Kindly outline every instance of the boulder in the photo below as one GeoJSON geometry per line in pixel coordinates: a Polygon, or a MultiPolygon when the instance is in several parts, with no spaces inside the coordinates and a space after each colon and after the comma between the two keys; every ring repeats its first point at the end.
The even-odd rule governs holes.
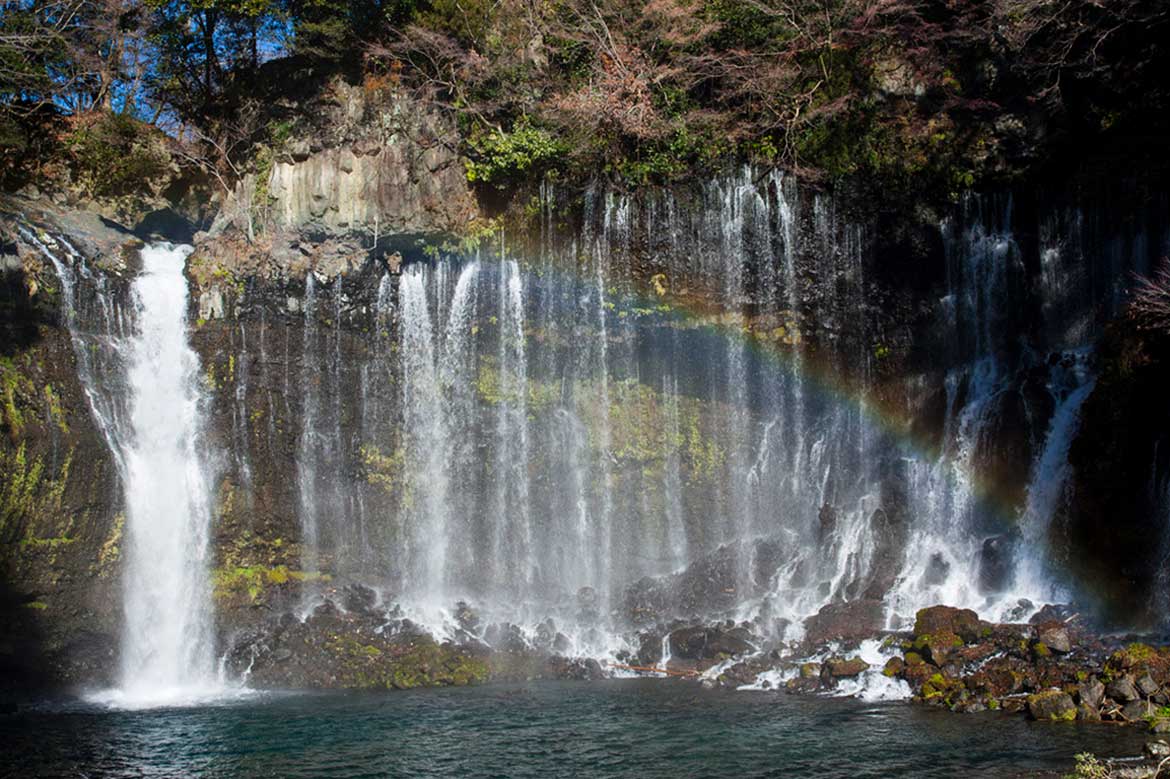
{"type": "Polygon", "coordinates": [[[949,633],[957,636],[967,643],[974,643],[984,636],[985,632],[990,630],[990,625],[982,621],[974,611],[969,609],[961,609],[945,606],[936,606],[920,610],[917,614],[914,630],[916,639],[924,636],[949,633]]]}
{"type": "Polygon", "coordinates": [[[1075,720],[1077,716],[1077,706],[1069,695],[1059,690],[1051,690],[1029,696],[1027,700],[1028,711],[1031,717],[1036,720],[1067,721],[1075,720]]]}
{"type": "Polygon", "coordinates": [[[1109,682],[1105,689],[1106,694],[1111,698],[1122,703],[1127,703],[1138,700],[1141,697],[1131,677],[1125,676],[1109,682]]]}
{"type": "Polygon", "coordinates": [[[817,692],[820,688],[820,683],[819,679],[814,679],[799,677],[788,680],[785,684],[785,689],[788,694],[807,694],[817,692]]]}
{"type": "Polygon", "coordinates": [[[1101,715],[1097,708],[1082,703],[1077,706],[1077,719],[1084,721],[1095,722],[1101,721],[1101,715]]]}
{"type": "Polygon", "coordinates": [[[825,661],[822,668],[822,677],[841,678],[856,677],[869,669],[870,665],[859,657],[845,658],[834,657],[825,661]]]}
{"type": "Polygon", "coordinates": [[[820,645],[831,641],[858,642],[873,637],[883,629],[885,622],[885,606],[881,600],[862,599],[825,605],[817,614],[805,620],[805,644],[810,645],[820,645]]]}
{"type": "Polygon", "coordinates": [[[720,628],[695,626],[674,630],[669,639],[673,657],[690,660],[717,659],[723,656],[731,656],[752,651],[754,647],[744,639],[720,628]]]}
{"type": "Polygon", "coordinates": [[[1029,624],[1036,625],[1042,625],[1048,623],[1066,623],[1073,619],[1077,616],[1077,611],[1073,606],[1065,604],[1050,604],[1044,606],[1035,613],[1029,620],[1029,624]]]}
{"type": "Polygon", "coordinates": [[[1150,731],[1157,734],[1166,734],[1170,733],[1170,719],[1164,718],[1159,718],[1151,721],[1150,726],[1150,731]]]}
{"type": "Polygon", "coordinates": [[[1078,696],[1082,704],[1096,711],[1100,708],[1105,692],[1105,686],[1094,676],[1079,685],[1078,690],[1078,696]]]}
{"type": "Polygon", "coordinates": [[[370,588],[355,582],[344,588],[342,595],[342,603],[344,610],[351,613],[369,617],[376,617],[384,613],[377,605],[378,596],[376,592],[370,588]]]}
{"type": "Polygon", "coordinates": [[[1137,689],[1144,697],[1150,697],[1156,694],[1160,690],[1159,686],[1147,672],[1141,676],[1135,683],[1137,689]]]}
{"type": "Polygon", "coordinates": [[[1067,630],[1062,626],[1053,625],[1039,629],[1039,641],[1046,645],[1051,652],[1062,654],[1068,654],[1072,649],[1072,644],[1067,630]]]}
{"type": "Polygon", "coordinates": [[[899,657],[893,657],[888,660],[883,668],[883,674],[888,677],[898,677],[903,674],[906,667],[906,663],[904,659],[899,657]]]}
{"type": "Polygon", "coordinates": [[[1124,705],[1121,710],[1121,715],[1124,720],[1130,722],[1137,722],[1146,718],[1149,714],[1149,708],[1147,704],[1139,700],[1130,702],[1124,705]]]}
{"type": "Polygon", "coordinates": [[[948,663],[955,651],[963,647],[963,639],[951,632],[938,632],[917,636],[911,646],[912,650],[934,665],[940,668],[948,663]]]}
{"type": "Polygon", "coordinates": [[[1014,574],[1012,541],[1009,536],[995,536],[985,540],[981,548],[979,570],[979,581],[981,590],[990,593],[995,593],[1004,591],[1010,583],[1012,575],[1014,574]]]}
{"type": "Polygon", "coordinates": [[[1160,759],[1170,757],[1170,745],[1164,740],[1158,740],[1146,743],[1143,751],[1146,756],[1153,759],[1160,759]]]}
{"type": "Polygon", "coordinates": [[[597,661],[591,658],[570,658],[562,656],[553,656],[548,659],[546,665],[546,672],[550,678],[585,681],[602,679],[606,677],[606,673],[597,661]]]}

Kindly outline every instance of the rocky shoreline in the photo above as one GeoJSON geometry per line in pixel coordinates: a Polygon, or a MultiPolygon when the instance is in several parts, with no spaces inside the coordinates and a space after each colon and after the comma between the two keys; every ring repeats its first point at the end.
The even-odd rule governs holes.
{"type": "Polygon", "coordinates": [[[831,604],[806,621],[803,639],[784,641],[762,637],[753,623],[682,620],[625,634],[626,648],[604,658],[575,655],[576,641],[559,631],[551,618],[528,630],[509,623],[484,624],[471,606],[462,602],[452,609],[450,630],[440,638],[381,602],[373,590],[354,584],[319,595],[319,604],[302,619],[290,611],[235,634],[225,656],[226,667],[253,687],[271,689],[406,689],[548,679],[596,680],[616,676],[667,676],[713,688],[761,691],[771,694],[852,696],[872,700],[905,700],[958,713],[1003,712],[1048,722],[1086,722],[1145,728],[1152,734],[1145,756],[1107,766],[1111,777],[1154,777],[1170,748],[1170,646],[1097,631],[1069,607],[1047,606],[1023,623],[990,623],[971,611],[941,605],[920,610],[910,631],[882,630],[880,601],[831,604]]]}

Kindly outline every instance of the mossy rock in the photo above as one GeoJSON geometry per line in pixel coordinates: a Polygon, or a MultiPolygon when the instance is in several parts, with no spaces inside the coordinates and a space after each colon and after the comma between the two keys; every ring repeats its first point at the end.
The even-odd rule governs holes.
{"type": "Polygon", "coordinates": [[[954,633],[944,631],[938,633],[918,635],[910,645],[912,651],[933,664],[941,667],[955,650],[964,646],[964,640],[954,633]]]}
{"type": "Polygon", "coordinates": [[[1077,716],[1077,708],[1071,697],[1065,692],[1061,690],[1050,690],[1029,696],[1027,702],[1029,714],[1036,720],[1057,721],[1074,721],[1077,716]]]}
{"type": "Polygon", "coordinates": [[[979,619],[977,613],[969,609],[961,609],[945,606],[936,606],[917,611],[914,634],[916,640],[935,635],[946,635],[959,637],[962,643],[973,643],[984,637],[984,631],[989,628],[988,624],[979,619]]]}

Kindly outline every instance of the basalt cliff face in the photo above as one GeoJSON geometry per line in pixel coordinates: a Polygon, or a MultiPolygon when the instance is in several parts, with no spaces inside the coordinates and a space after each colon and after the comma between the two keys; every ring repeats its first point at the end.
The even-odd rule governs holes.
{"type": "MultiPolygon", "coordinates": [[[[998,621],[1024,621],[1044,603],[1075,601],[1110,621],[1151,627],[1163,603],[1169,523],[1164,337],[1138,332],[1122,316],[1133,274],[1151,273],[1170,240],[1164,196],[1124,191],[1124,182],[1056,197],[1027,192],[967,196],[950,211],[884,224],[864,208],[775,171],[739,166],[693,185],[635,190],[536,182],[508,219],[489,220],[476,204],[445,121],[409,101],[343,88],[246,175],[195,238],[187,264],[189,341],[198,359],[211,496],[207,587],[221,667],[260,686],[406,687],[516,677],[601,675],[596,659],[646,665],[683,661],[701,665],[768,646],[789,652],[846,608],[868,632],[909,627],[919,609],[944,602],[998,621]]],[[[2,574],[5,684],[104,685],[115,675],[124,610],[126,472],[103,418],[117,419],[129,385],[117,345],[135,332],[143,301],[133,289],[142,241],[171,236],[136,233],[59,203],[13,197],[4,200],[2,574]]]]}

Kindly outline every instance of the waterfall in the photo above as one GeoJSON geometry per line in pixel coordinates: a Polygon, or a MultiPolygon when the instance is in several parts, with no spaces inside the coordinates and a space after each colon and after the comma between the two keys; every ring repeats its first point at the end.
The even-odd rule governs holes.
{"type": "Polygon", "coordinates": [[[133,285],[138,308],[138,334],[126,346],[129,352],[127,382],[131,397],[130,422],[133,440],[123,453],[126,464],[126,521],[125,622],[122,652],[122,692],[128,702],[164,703],[204,691],[213,681],[210,590],[207,575],[207,549],[211,513],[209,472],[201,454],[203,419],[198,360],[186,338],[187,284],[182,268],[191,248],[154,245],[142,250],[143,270],[133,285]]]}
{"type": "MultiPolygon", "coordinates": [[[[319,356],[317,309],[317,284],[314,274],[310,272],[306,278],[305,296],[302,305],[304,320],[301,357],[301,425],[296,462],[299,503],[298,507],[302,533],[301,542],[301,564],[304,571],[314,573],[320,569],[319,527],[317,486],[318,482],[318,460],[321,406],[321,366],[319,356]]],[[[288,357],[286,353],[285,395],[286,401],[291,396],[287,381],[288,357]]]]}
{"type": "Polygon", "coordinates": [[[448,492],[450,474],[446,454],[449,443],[436,362],[435,331],[428,306],[424,275],[413,267],[401,276],[399,290],[401,341],[404,432],[407,443],[407,456],[413,465],[411,484],[418,492],[417,506],[406,541],[406,569],[409,573],[408,586],[421,596],[428,598],[441,598],[445,592],[446,579],[447,529],[449,519],[448,492]]]}
{"type": "Polygon", "coordinates": [[[63,258],[45,241],[26,235],[52,263],[61,282],[63,315],[74,345],[79,375],[94,417],[116,460],[123,487],[126,517],[124,529],[123,619],[119,688],[94,695],[96,701],[132,708],[182,704],[220,694],[214,667],[210,585],[207,577],[212,475],[203,452],[204,405],[199,360],[187,342],[188,289],[183,267],[192,247],[152,244],[141,250],[143,268],[130,287],[130,310],[123,312],[110,295],[105,280],[89,271],[80,255],[62,240],[63,258]],[[96,312],[84,312],[78,295],[83,282],[96,292],[96,312]]]}
{"type": "Polygon", "coordinates": [[[1095,378],[1088,374],[1085,356],[1081,355],[1068,366],[1059,363],[1051,367],[1048,387],[1056,406],[1041,451],[1035,461],[1029,481],[1026,504],[1020,520],[1022,537],[1021,558],[1016,570],[1014,588],[1017,592],[1038,594],[1039,601],[1059,601],[1068,595],[1055,586],[1058,577],[1049,567],[1046,553],[1050,526],[1067,486],[1069,468],[1068,452],[1078,427],[1081,407],[1095,386],[1095,378]]]}
{"type": "MultiPolygon", "coordinates": [[[[463,266],[453,292],[447,291],[445,268],[432,275],[423,266],[410,266],[400,277],[399,288],[403,426],[412,492],[416,493],[415,505],[410,509],[403,568],[407,574],[405,587],[416,601],[433,607],[447,605],[444,599],[449,592],[451,533],[456,529],[451,503],[460,497],[452,491],[453,480],[462,475],[454,469],[467,461],[472,420],[467,401],[476,352],[467,345],[472,333],[472,315],[479,264],[472,262],[463,266]],[[428,281],[434,276],[434,291],[428,296],[428,281]]],[[[466,517],[460,517],[461,530],[467,531],[466,517]]],[[[460,547],[466,548],[467,534],[463,535],[460,547]]]]}
{"type": "MultiPolygon", "coordinates": [[[[631,631],[691,618],[748,621],[759,634],[798,639],[804,619],[830,603],[863,599],[885,608],[890,627],[903,627],[919,608],[944,602],[1000,618],[1067,594],[1049,542],[1060,532],[1080,411],[1094,385],[1083,305],[1097,279],[1063,273],[1085,251],[1060,219],[1047,222],[1034,256],[1015,238],[1011,199],[972,198],[940,226],[947,266],[929,339],[940,357],[909,378],[881,370],[888,337],[865,230],[847,220],[828,194],[802,196],[791,177],[742,167],[687,193],[659,191],[643,198],[597,189],[587,194],[583,226],[566,237],[544,187],[539,258],[497,250],[407,262],[402,271],[305,276],[303,326],[284,342],[284,415],[295,424],[296,507],[306,610],[351,582],[367,583],[416,622],[453,637],[451,609],[459,599],[472,604],[483,627],[511,622],[531,637],[539,625],[573,653],[603,654],[626,648],[631,631]],[[933,393],[942,427],[926,444],[887,417],[933,393]],[[995,459],[1005,423],[1021,433],[1008,467],[995,459]],[[710,586],[674,587],[697,565],[710,586]]],[[[129,317],[112,294],[98,294],[82,317],[73,287],[99,287],[74,257],[42,243],[62,279],[65,317],[74,333],[81,378],[125,477],[133,557],[128,561],[126,663],[154,688],[199,686],[173,668],[206,667],[208,619],[204,579],[169,581],[182,616],[162,615],[146,584],[159,573],[141,562],[205,571],[208,480],[200,461],[199,368],[182,335],[186,287],[160,292],[159,279],[182,282],[182,256],[170,277],[155,255],[133,289],[137,307],[129,317]],[[189,493],[163,525],[141,524],[161,499],[145,488],[181,466],[189,493]],[[165,526],[192,563],[178,560],[151,531],[165,526]],[[149,355],[176,363],[153,367],[155,383],[142,387],[142,365],[149,355]],[[150,422],[159,399],[190,412],[150,422]],[[112,377],[128,386],[125,401],[104,386],[112,377]],[[171,451],[153,439],[166,421],[171,451]]],[[[262,318],[233,328],[230,436],[240,480],[270,478],[261,458],[248,459],[247,441],[264,434],[249,407],[281,377],[267,375],[269,360],[282,358],[262,318]]],[[[282,435],[269,392],[269,449],[282,435]]]]}

